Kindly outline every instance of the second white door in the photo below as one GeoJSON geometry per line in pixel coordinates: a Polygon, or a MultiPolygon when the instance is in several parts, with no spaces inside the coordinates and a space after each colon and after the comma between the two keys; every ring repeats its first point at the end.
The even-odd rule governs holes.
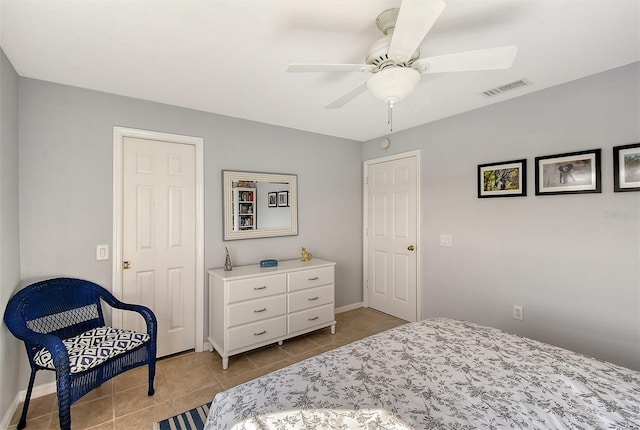
{"type": "Polygon", "coordinates": [[[417,234],[418,230],[417,189],[417,155],[377,162],[374,160],[366,164],[367,177],[366,182],[367,215],[366,220],[366,254],[368,306],[408,321],[416,321],[418,317],[417,270],[417,234]]]}
{"type": "MultiPolygon", "coordinates": [[[[195,342],[196,235],[195,149],[192,145],[129,137],[124,137],[123,144],[123,220],[122,254],[123,258],[122,283],[123,301],[142,304],[152,309],[158,320],[158,357],[194,348],[195,342]]],[[[126,312],[123,317],[123,327],[139,330],[143,328],[141,318],[126,312]]]]}

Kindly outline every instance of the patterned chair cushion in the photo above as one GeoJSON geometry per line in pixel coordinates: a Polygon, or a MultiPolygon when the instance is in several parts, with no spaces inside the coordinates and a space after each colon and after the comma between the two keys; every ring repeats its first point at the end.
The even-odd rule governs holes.
{"type": "MultiPolygon", "coordinates": [[[[70,365],[70,373],[79,373],[97,366],[106,361],[118,355],[136,348],[149,340],[149,334],[104,326],[89,330],[77,336],[62,341],[68,350],[70,365]]],[[[39,366],[54,370],[54,364],[50,352],[44,347],[34,355],[34,361],[39,366]]]]}

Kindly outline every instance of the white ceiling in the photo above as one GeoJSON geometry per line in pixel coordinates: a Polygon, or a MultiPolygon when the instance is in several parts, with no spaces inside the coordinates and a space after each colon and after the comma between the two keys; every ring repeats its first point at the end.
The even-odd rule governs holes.
{"type": "MultiPolygon", "coordinates": [[[[365,81],[371,75],[362,73],[285,73],[289,63],[363,63],[369,45],[384,35],[375,27],[375,19],[382,10],[400,6],[400,0],[0,0],[0,44],[20,76],[59,83],[360,141],[389,134],[386,105],[366,92],[338,111],[323,107],[365,81]]],[[[422,57],[514,44],[520,49],[510,70],[422,75],[421,87],[394,108],[394,131],[402,130],[630,63],[640,61],[640,0],[446,0],[447,6],[420,47],[422,57]],[[482,91],[524,78],[534,85],[491,98],[480,95],[482,91]]]]}

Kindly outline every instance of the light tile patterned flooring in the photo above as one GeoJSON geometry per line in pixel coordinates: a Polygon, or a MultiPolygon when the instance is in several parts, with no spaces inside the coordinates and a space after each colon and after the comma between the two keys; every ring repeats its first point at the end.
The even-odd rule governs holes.
{"type": "MultiPolygon", "coordinates": [[[[155,382],[155,394],[147,397],[147,366],[136,368],[109,381],[85,396],[71,407],[72,429],[112,430],[129,429],[151,429],[154,423],[211,401],[218,392],[305,359],[365,337],[407,323],[402,320],[371,309],[360,308],[336,315],[336,335],[331,335],[328,328],[285,341],[281,347],[276,344],[231,357],[228,370],[222,370],[220,355],[214,352],[187,352],[158,361],[155,382]]],[[[32,399],[29,409],[26,430],[59,429],[56,396],[53,394],[32,399]]],[[[16,429],[22,408],[20,404],[9,426],[10,430],[16,429]]]]}

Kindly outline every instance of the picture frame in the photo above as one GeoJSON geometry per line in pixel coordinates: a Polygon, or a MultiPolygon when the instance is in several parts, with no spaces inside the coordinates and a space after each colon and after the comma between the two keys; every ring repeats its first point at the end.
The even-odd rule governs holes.
{"type": "Polygon", "coordinates": [[[614,187],[614,192],[640,191],[640,143],[625,145],[613,147],[614,187]]]}
{"type": "Polygon", "coordinates": [[[490,163],[478,165],[478,198],[509,197],[519,197],[527,195],[526,178],[526,159],[520,159],[518,160],[490,163]]]}
{"type": "Polygon", "coordinates": [[[268,207],[276,207],[278,206],[277,201],[277,192],[270,192],[267,194],[268,198],[268,207]]]}
{"type": "Polygon", "coordinates": [[[288,207],[289,205],[289,192],[287,191],[282,191],[277,193],[278,197],[277,199],[277,203],[278,207],[288,207]]]}
{"type": "Polygon", "coordinates": [[[582,193],[601,193],[601,149],[590,150],[536,157],[535,161],[535,195],[543,195],[575,194],[582,193]]]}

